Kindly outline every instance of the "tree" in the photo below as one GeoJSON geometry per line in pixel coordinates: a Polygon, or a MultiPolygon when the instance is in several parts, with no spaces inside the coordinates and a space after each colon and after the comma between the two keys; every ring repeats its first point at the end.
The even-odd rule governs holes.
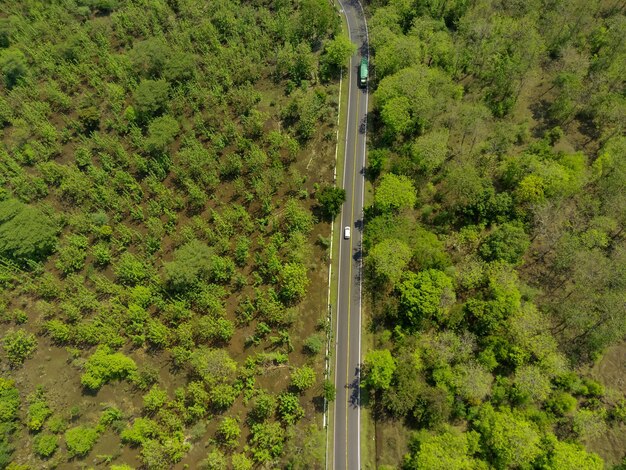
{"type": "Polygon", "coordinates": [[[399,138],[413,130],[415,124],[411,112],[411,102],[406,96],[398,96],[391,99],[385,103],[381,110],[381,119],[383,123],[387,128],[392,137],[399,138]]]}
{"type": "Polygon", "coordinates": [[[70,457],[77,456],[83,457],[86,456],[95,444],[99,436],[99,432],[94,428],[86,426],[80,426],[69,429],[65,433],[65,440],[70,457]]]}
{"type": "Polygon", "coordinates": [[[48,458],[53,455],[58,447],[58,438],[55,434],[43,433],[38,435],[37,435],[34,441],[34,449],[36,454],[42,458],[48,458]]]}
{"type": "Polygon", "coordinates": [[[107,383],[112,380],[122,380],[136,373],[137,367],[134,360],[119,352],[113,354],[108,346],[99,346],[85,364],[84,368],[84,372],[81,377],[81,384],[86,387],[93,390],[97,390],[107,383]]]}
{"type": "Polygon", "coordinates": [[[482,436],[483,445],[489,454],[493,456],[494,462],[499,468],[512,468],[529,466],[541,453],[540,436],[535,424],[528,421],[507,409],[500,411],[494,411],[490,404],[482,406],[479,415],[479,420],[476,425],[482,436]]]}
{"type": "Polygon", "coordinates": [[[180,127],[176,119],[169,115],[165,115],[156,118],[151,121],[148,128],[148,134],[145,145],[148,151],[153,154],[157,154],[166,152],[168,148],[180,131],[180,127]]]}
{"type": "Polygon", "coordinates": [[[413,184],[410,179],[405,176],[401,176],[391,173],[387,173],[382,177],[378,186],[376,189],[374,199],[374,205],[379,211],[386,212],[399,211],[403,209],[409,209],[414,207],[417,201],[417,198],[413,184]]]}
{"type": "Polygon", "coordinates": [[[429,133],[418,137],[411,146],[411,159],[414,163],[417,170],[427,175],[432,174],[442,166],[448,154],[448,145],[449,133],[448,129],[442,129],[433,131],[429,133]]]}
{"type": "Polygon", "coordinates": [[[518,264],[530,243],[529,239],[524,230],[521,226],[517,224],[506,223],[497,227],[485,240],[480,247],[480,253],[483,258],[488,261],[502,260],[512,264],[518,264]]]}
{"type": "Polygon", "coordinates": [[[410,249],[404,242],[394,239],[385,239],[372,247],[368,254],[368,260],[372,266],[374,275],[376,280],[383,283],[387,283],[393,287],[400,279],[411,258],[412,253],[410,249]]]}
{"type": "Polygon", "coordinates": [[[390,387],[392,378],[396,367],[396,363],[389,350],[386,349],[382,350],[370,350],[366,355],[364,360],[365,376],[363,382],[364,386],[377,390],[384,390],[390,387]]]}
{"type": "Polygon", "coordinates": [[[306,365],[299,368],[295,368],[291,373],[291,378],[290,382],[292,386],[296,388],[300,393],[308,389],[314,385],[316,380],[316,377],[314,369],[306,365]]]}
{"type": "Polygon", "coordinates": [[[338,26],[339,20],[332,6],[323,0],[305,0],[300,3],[300,11],[297,20],[296,30],[298,35],[303,39],[307,40],[312,44],[326,36],[329,30],[335,30],[338,26]]]}
{"type": "Polygon", "coordinates": [[[210,393],[211,402],[217,409],[221,410],[225,410],[229,408],[234,402],[239,394],[236,388],[226,383],[221,383],[215,386],[214,386],[210,393]]]}
{"type": "Polygon", "coordinates": [[[39,387],[33,395],[29,396],[29,404],[27,418],[27,426],[30,431],[36,432],[41,430],[46,420],[52,413],[52,411],[47,403],[44,391],[42,387],[39,387]]]}
{"type": "Polygon", "coordinates": [[[200,463],[200,468],[203,470],[227,470],[227,461],[225,456],[219,449],[215,449],[208,453],[206,458],[200,463]]]}
{"type": "Polygon", "coordinates": [[[147,278],[148,274],[146,267],[136,256],[128,252],[124,252],[117,263],[115,264],[114,269],[115,274],[122,284],[134,285],[147,278]]]}
{"type": "Polygon", "coordinates": [[[342,206],[346,198],[346,193],[344,189],[333,186],[327,185],[316,192],[316,198],[325,217],[332,220],[339,214],[342,206]]]}
{"type": "Polygon", "coordinates": [[[246,455],[241,453],[242,454],[233,454],[231,458],[231,462],[233,470],[252,470],[254,465],[253,461],[249,459],[246,455]]]}
{"type": "Polygon", "coordinates": [[[543,468],[547,470],[601,470],[605,468],[604,463],[600,457],[596,454],[586,452],[584,448],[577,444],[558,441],[553,435],[551,439],[553,446],[547,457],[547,462],[543,468]]]}
{"type": "Polygon", "coordinates": [[[218,437],[223,444],[229,447],[236,447],[241,433],[240,425],[237,419],[229,417],[225,417],[221,422],[218,427],[217,432],[218,437]]]}
{"type": "Polygon", "coordinates": [[[404,317],[411,326],[418,326],[425,319],[434,319],[442,322],[445,316],[456,297],[454,291],[451,278],[441,271],[433,269],[428,269],[417,274],[410,272],[406,272],[401,282],[396,288],[400,296],[400,303],[404,317]]]}
{"type": "Polygon", "coordinates": [[[155,37],[151,37],[145,40],[136,42],[131,50],[129,55],[133,65],[139,73],[149,78],[156,78],[160,76],[164,69],[168,61],[168,57],[170,53],[169,47],[162,38],[155,37]]]}
{"type": "Polygon", "coordinates": [[[57,228],[55,223],[46,215],[34,207],[26,206],[14,199],[8,199],[0,202],[0,255],[23,262],[27,260],[41,260],[50,254],[56,245],[57,237],[57,228]]]}
{"type": "Polygon", "coordinates": [[[288,303],[296,302],[302,299],[306,293],[306,290],[309,283],[306,266],[300,263],[285,263],[282,268],[280,275],[280,295],[283,300],[288,303]]]}
{"type": "Polygon", "coordinates": [[[478,436],[476,432],[461,433],[452,428],[446,428],[442,434],[433,434],[424,430],[415,434],[410,443],[411,454],[406,456],[403,468],[410,470],[446,470],[450,469],[461,470],[470,470],[481,468],[472,456],[478,449],[478,436]]]}
{"type": "Polygon", "coordinates": [[[30,357],[35,351],[37,347],[37,341],[34,335],[22,329],[13,331],[13,330],[6,333],[3,339],[3,348],[9,362],[14,368],[22,365],[26,359],[30,357]]]}
{"type": "Polygon", "coordinates": [[[518,399],[522,402],[528,400],[533,402],[540,403],[546,400],[551,391],[551,385],[549,376],[537,366],[529,365],[523,365],[516,370],[514,383],[515,387],[515,393],[518,399]]]}
{"type": "Polygon", "coordinates": [[[133,95],[136,110],[141,121],[146,122],[152,117],[157,115],[165,109],[169,93],[169,85],[167,81],[163,80],[141,80],[133,95]]]}
{"type": "Polygon", "coordinates": [[[7,88],[12,89],[26,76],[28,70],[24,54],[18,49],[9,48],[0,53],[0,70],[4,77],[4,82],[7,88]]]}
{"type": "Polygon", "coordinates": [[[205,347],[201,347],[193,351],[189,360],[189,364],[192,371],[210,385],[221,383],[228,382],[234,379],[237,369],[237,364],[230,356],[226,350],[220,349],[210,349],[205,347]]]}
{"type": "Polygon", "coordinates": [[[298,396],[292,393],[285,392],[278,396],[278,406],[277,410],[280,417],[287,425],[292,425],[304,417],[304,410],[300,404],[298,396]]]}
{"type": "Polygon", "coordinates": [[[210,274],[212,267],[213,251],[206,244],[196,240],[192,240],[174,251],[173,261],[164,263],[165,280],[171,290],[178,291],[183,291],[195,286],[200,281],[206,278],[210,274]]]}
{"type": "Polygon", "coordinates": [[[167,392],[155,384],[152,387],[148,393],[143,396],[143,408],[149,412],[153,413],[157,411],[164,406],[168,399],[167,392]]]}
{"type": "Polygon", "coordinates": [[[332,40],[327,42],[324,47],[324,53],[321,59],[322,65],[322,69],[326,69],[328,74],[334,73],[344,68],[349,58],[355,53],[357,49],[356,45],[349,40],[350,39],[343,35],[338,35],[332,40]]]}
{"type": "Polygon", "coordinates": [[[281,455],[283,451],[285,436],[284,427],[277,421],[272,423],[256,423],[251,426],[251,436],[250,443],[252,456],[256,462],[261,463],[267,462],[281,455]]]}

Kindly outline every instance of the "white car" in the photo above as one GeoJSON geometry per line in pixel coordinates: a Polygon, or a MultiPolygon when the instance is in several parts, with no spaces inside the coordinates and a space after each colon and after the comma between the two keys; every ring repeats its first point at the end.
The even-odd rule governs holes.
{"type": "Polygon", "coordinates": [[[345,239],[349,239],[350,237],[350,227],[348,226],[347,225],[344,229],[344,237],[345,239]]]}

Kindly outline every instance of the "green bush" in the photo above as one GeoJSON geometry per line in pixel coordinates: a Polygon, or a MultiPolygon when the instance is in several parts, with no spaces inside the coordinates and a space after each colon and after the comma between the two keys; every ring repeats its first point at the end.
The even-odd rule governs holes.
{"type": "Polygon", "coordinates": [[[241,434],[241,429],[238,420],[230,417],[225,417],[221,422],[218,427],[217,432],[217,436],[219,440],[223,445],[234,448],[238,445],[238,441],[241,434]]]}
{"type": "Polygon", "coordinates": [[[114,267],[114,271],[121,284],[134,285],[141,281],[145,280],[149,275],[146,266],[135,256],[128,252],[124,252],[114,267]]]}
{"type": "Polygon", "coordinates": [[[0,424],[6,423],[10,423],[17,419],[20,405],[20,398],[19,393],[15,385],[14,381],[0,377],[0,424]]]}
{"type": "Polygon", "coordinates": [[[169,84],[164,80],[142,80],[139,84],[133,95],[135,106],[138,116],[142,121],[146,121],[164,110],[166,106],[169,93],[169,84]]]}
{"type": "Polygon", "coordinates": [[[91,357],[86,362],[84,368],[85,372],[81,375],[81,382],[83,386],[93,390],[97,390],[105,384],[112,380],[121,380],[137,373],[137,367],[134,361],[130,358],[121,353],[111,353],[111,349],[106,346],[99,346],[91,357]]]}
{"type": "Polygon", "coordinates": [[[315,370],[308,366],[302,366],[302,367],[294,369],[291,374],[291,378],[290,382],[291,386],[295,387],[298,391],[302,392],[313,386],[316,380],[315,370]]]}
{"type": "Polygon", "coordinates": [[[28,408],[27,417],[27,426],[30,431],[40,431],[45,421],[52,413],[52,411],[48,405],[44,394],[43,389],[38,389],[33,396],[29,397],[30,404],[28,408]]]}
{"type": "Polygon", "coordinates": [[[293,425],[303,417],[304,417],[304,410],[300,404],[298,396],[291,393],[282,393],[278,398],[278,413],[281,419],[288,425],[293,425]]]}
{"type": "Polygon", "coordinates": [[[324,337],[319,334],[313,334],[307,338],[304,342],[304,351],[309,354],[314,355],[318,354],[324,349],[325,341],[324,337]]]}
{"type": "Polygon", "coordinates": [[[159,428],[157,423],[151,419],[143,418],[138,418],[133,421],[132,426],[128,427],[122,431],[121,436],[122,442],[130,444],[134,446],[141,445],[148,440],[154,438],[159,435],[159,428]]]}
{"type": "Polygon", "coordinates": [[[55,223],[46,215],[36,208],[24,205],[16,200],[10,199],[0,202],[0,256],[5,256],[19,261],[43,259],[52,252],[56,244],[57,238],[57,228],[55,223]]]}
{"type": "Polygon", "coordinates": [[[144,409],[150,412],[156,412],[167,402],[168,398],[167,392],[156,385],[154,385],[147,394],[143,395],[143,403],[144,409]]]}
{"type": "Polygon", "coordinates": [[[224,410],[230,407],[234,402],[238,394],[237,390],[230,385],[226,384],[219,384],[212,389],[210,393],[211,403],[218,408],[224,410]]]}
{"type": "Polygon", "coordinates": [[[58,447],[58,439],[57,435],[44,433],[37,436],[34,441],[34,447],[35,453],[39,456],[43,458],[47,458],[53,455],[58,447]]]}
{"type": "Polygon", "coordinates": [[[37,342],[35,337],[33,334],[20,329],[15,331],[9,331],[3,339],[3,347],[10,364],[15,367],[22,365],[26,359],[30,357],[33,354],[37,347],[37,342]]]}
{"type": "Polygon", "coordinates": [[[88,454],[95,444],[99,436],[99,432],[94,428],[83,425],[69,429],[65,433],[65,439],[68,453],[71,457],[78,456],[82,457],[88,454]]]}

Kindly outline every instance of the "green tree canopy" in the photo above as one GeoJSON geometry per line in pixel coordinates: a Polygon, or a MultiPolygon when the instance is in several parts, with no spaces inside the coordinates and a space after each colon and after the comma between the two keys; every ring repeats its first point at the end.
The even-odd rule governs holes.
{"type": "Polygon", "coordinates": [[[411,454],[406,457],[403,468],[410,470],[475,470],[482,467],[472,456],[478,449],[478,436],[476,432],[461,433],[450,427],[441,434],[434,434],[427,431],[422,431],[415,434],[410,443],[411,454]]]}
{"type": "Polygon", "coordinates": [[[34,260],[41,260],[51,253],[56,244],[58,230],[55,223],[46,215],[37,208],[25,205],[14,199],[9,199],[0,202],[0,255],[19,261],[34,260]]]}
{"type": "Polygon", "coordinates": [[[336,71],[344,68],[349,58],[355,53],[357,49],[356,45],[349,40],[350,39],[343,35],[338,35],[332,40],[327,42],[324,47],[324,54],[322,57],[322,65],[328,67],[329,71],[336,71]]]}
{"type": "Polygon", "coordinates": [[[479,420],[475,423],[482,436],[482,443],[486,451],[493,456],[494,463],[501,468],[521,468],[528,467],[542,452],[540,444],[541,440],[539,432],[535,424],[526,420],[518,414],[506,409],[496,411],[488,404],[483,406],[479,414],[479,420]]]}
{"type": "Polygon", "coordinates": [[[164,278],[169,287],[173,290],[183,290],[194,286],[199,281],[208,277],[211,272],[212,268],[213,250],[204,243],[194,239],[174,251],[173,261],[164,263],[164,278]]]}
{"type": "Polygon", "coordinates": [[[394,286],[400,279],[411,258],[411,250],[404,242],[394,239],[385,239],[373,246],[368,255],[368,262],[371,263],[376,279],[394,286]]]}
{"type": "Polygon", "coordinates": [[[133,95],[136,111],[140,119],[146,121],[150,118],[158,114],[164,110],[166,106],[169,93],[169,85],[167,81],[163,80],[141,80],[133,95]]]}
{"type": "Polygon", "coordinates": [[[344,189],[333,186],[327,185],[316,192],[316,198],[325,216],[332,220],[338,215],[346,198],[346,193],[344,189]]]}
{"type": "Polygon", "coordinates": [[[396,211],[413,208],[417,201],[417,196],[413,184],[409,178],[405,176],[397,175],[391,173],[387,173],[381,178],[375,193],[374,202],[374,206],[383,212],[396,211]]]}
{"type": "Polygon", "coordinates": [[[423,319],[433,319],[442,320],[456,298],[451,278],[441,271],[433,269],[428,269],[417,274],[410,272],[405,273],[404,278],[396,288],[400,296],[400,303],[404,317],[410,325],[418,326],[423,319]]]}
{"type": "Polygon", "coordinates": [[[512,264],[518,264],[530,243],[529,239],[521,225],[517,224],[506,223],[497,227],[485,240],[480,248],[480,253],[483,258],[488,261],[502,260],[512,264]]]}
{"type": "Polygon", "coordinates": [[[382,350],[369,350],[364,359],[365,377],[363,382],[366,387],[378,390],[384,390],[389,388],[396,367],[396,363],[389,350],[386,349],[382,350]]]}
{"type": "Polygon", "coordinates": [[[4,77],[4,84],[10,89],[16,86],[26,75],[28,70],[26,60],[23,52],[17,49],[10,48],[0,52],[0,70],[4,77]]]}

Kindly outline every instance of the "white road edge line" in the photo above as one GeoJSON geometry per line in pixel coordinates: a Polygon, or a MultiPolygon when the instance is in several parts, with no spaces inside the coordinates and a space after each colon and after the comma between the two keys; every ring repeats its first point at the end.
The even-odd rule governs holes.
{"type": "MultiPolygon", "coordinates": [[[[353,65],[351,56],[349,63],[349,80],[348,103],[347,109],[346,122],[350,123],[350,111],[352,80],[352,69],[353,65]]],[[[342,183],[342,187],[345,187],[346,163],[347,143],[348,133],[346,128],[344,147],[344,165],[342,183]]],[[[345,8],[340,0],[337,0],[340,5],[348,27],[348,37],[352,43],[352,39],[350,23],[348,16],[345,12],[345,8]]],[[[338,266],[338,281],[337,290],[340,291],[341,275],[341,257],[342,245],[340,242],[338,256],[339,261],[338,266]]],[[[335,383],[337,379],[337,377],[338,346],[337,335],[335,338],[335,383]]],[[[333,457],[336,458],[336,441],[333,434],[333,457]]],[[[337,326],[337,333],[339,329],[339,314],[337,310],[335,315],[337,326]]],[[[333,429],[334,434],[336,431],[336,425],[333,429]]],[[[343,217],[343,208],[341,213],[343,217]]],[[[332,463],[336,463],[334,459],[332,463]]],[[[329,464],[327,460],[326,465],[329,464]]]]}
{"type": "MultiPolygon", "coordinates": [[[[364,127],[363,150],[363,168],[362,179],[363,177],[361,196],[361,209],[362,207],[361,220],[360,247],[361,253],[359,264],[359,350],[358,384],[357,417],[358,426],[357,429],[358,443],[359,447],[357,457],[358,469],[361,469],[361,438],[360,434],[361,426],[361,361],[362,349],[361,345],[362,313],[362,288],[363,266],[363,244],[364,222],[364,199],[365,177],[367,139],[367,121],[368,107],[369,85],[369,75],[367,78],[365,90],[365,116],[364,127]]],[[[365,28],[367,49],[368,69],[372,70],[370,64],[369,37],[367,22],[362,4],[358,1],[361,11],[365,28]]]]}
{"type": "MultiPolygon", "coordinates": [[[[329,358],[330,346],[332,335],[332,324],[331,295],[333,251],[334,229],[334,220],[331,220],[331,227],[330,236],[329,259],[328,284],[327,302],[328,316],[328,330],[326,343],[325,366],[325,380],[328,381],[330,374],[330,362],[329,358]]],[[[343,70],[340,68],[340,76],[337,125],[337,132],[335,154],[335,163],[333,171],[333,183],[336,187],[336,176],[339,140],[339,132],[341,105],[341,98],[343,75],[343,70]]],[[[323,427],[326,431],[325,468],[328,469],[328,453],[329,449],[328,434],[328,417],[329,403],[324,394],[324,404],[323,427]]]]}

